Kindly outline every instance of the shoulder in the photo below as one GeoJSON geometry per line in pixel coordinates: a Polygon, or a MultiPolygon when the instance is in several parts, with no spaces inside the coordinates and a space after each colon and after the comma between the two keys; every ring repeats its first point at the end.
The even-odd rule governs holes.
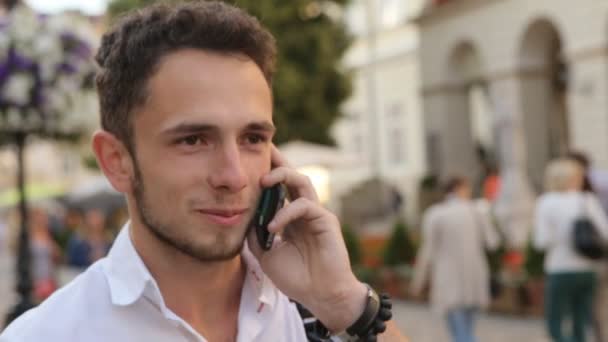
{"type": "Polygon", "coordinates": [[[545,210],[553,206],[558,205],[562,202],[565,196],[562,194],[554,192],[548,192],[539,196],[536,202],[537,211],[538,210],[545,210]]]}
{"type": "Polygon", "coordinates": [[[585,201],[589,203],[589,205],[600,211],[603,211],[601,203],[599,198],[596,194],[592,193],[586,193],[584,196],[585,201]]]}
{"type": "Polygon", "coordinates": [[[441,214],[446,208],[446,203],[442,202],[437,203],[433,204],[432,205],[428,207],[426,211],[425,210],[424,218],[428,220],[436,217],[436,216],[441,214]]]}
{"type": "Polygon", "coordinates": [[[85,329],[93,321],[95,316],[104,305],[109,306],[111,302],[107,282],[98,262],[67,285],[60,289],[36,308],[30,310],[11,323],[0,336],[0,341],[18,341],[22,342],[45,341],[76,341],[81,330],[85,329]]]}

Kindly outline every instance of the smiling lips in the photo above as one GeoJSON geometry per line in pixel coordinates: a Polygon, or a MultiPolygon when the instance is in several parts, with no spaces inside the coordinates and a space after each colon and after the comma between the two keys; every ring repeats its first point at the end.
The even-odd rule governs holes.
{"type": "Polygon", "coordinates": [[[240,223],[243,219],[247,209],[199,209],[197,211],[205,216],[209,220],[218,225],[228,227],[236,225],[240,223]]]}

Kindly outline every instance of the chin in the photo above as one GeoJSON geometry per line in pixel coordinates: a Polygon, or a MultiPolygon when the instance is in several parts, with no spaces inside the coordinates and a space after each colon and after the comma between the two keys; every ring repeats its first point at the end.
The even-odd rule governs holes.
{"type": "MultiPolygon", "coordinates": [[[[232,259],[240,254],[244,244],[245,238],[245,234],[241,233],[237,236],[234,234],[221,234],[221,233],[214,236],[212,242],[205,238],[206,241],[201,241],[194,246],[182,246],[186,248],[180,248],[181,251],[201,261],[224,261],[232,259]]],[[[190,240],[195,242],[195,239],[190,240]]]]}

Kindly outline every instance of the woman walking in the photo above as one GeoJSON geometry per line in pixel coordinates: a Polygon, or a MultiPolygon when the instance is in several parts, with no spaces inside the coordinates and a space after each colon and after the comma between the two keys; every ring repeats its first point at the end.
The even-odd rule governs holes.
{"type": "Polygon", "coordinates": [[[585,331],[591,321],[591,311],[596,280],[597,261],[588,258],[575,251],[573,233],[575,221],[583,216],[590,220],[603,238],[608,238],[608,222],[599,202],[594,194],[583,191],[584,171],[577,163],[569,159],[558,159],[548,165],[545,175],[545,186],[548,191],[538,199],[535,217],[534,244],[537,249],[546,250],[544,269],[546,274],[545,299],[545,313],[548,332],[554,342],[585,342],[585,331]],[[571,328],[568,334],[564,328],[565,322],[571,318],[571,328]]]}

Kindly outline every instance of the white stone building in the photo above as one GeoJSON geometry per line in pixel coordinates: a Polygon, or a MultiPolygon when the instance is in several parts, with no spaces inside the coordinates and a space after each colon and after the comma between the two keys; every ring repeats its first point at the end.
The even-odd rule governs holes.
{"type": "Polygon", "coordinates": [[[515,161],[535,191],[541,190],[543,170],[548,160],[572,149],[587,152],[597,167],[608,169],[608,31],[608,0],[437,0],[430,2],[417,20],[420,30],[420,45],[421,77],[425,127],[425,139],[430,153],[429,168],[439,174],[460,173],[474,176],[479,175],[474,146],[479,143],[487,149],[498,153],[498,160],[504,164],[515,161]],[[506,123],[515,129],[508,137],[499,137],[506,123]]]}
{"type": "Polygon", "coordinates": [[[332,197],[337,200],[354,187],[371,178],[379,178],[396,187],[404,198],[408,219],[416,215],[417,183],[425,171],[424,138],[419,95],[418,30],[411,20],[419,14],[423,0],[353,0],[345,13],[347,23],[355,38],[344,60],[344,66],[353,76],[353,95],[343,106],[345,117],[338,121],[333,128],[333,134],[341,151],[345,154],[357,157],[356,167],[334,171],[339,175],[332,178],[332,197]]]}

